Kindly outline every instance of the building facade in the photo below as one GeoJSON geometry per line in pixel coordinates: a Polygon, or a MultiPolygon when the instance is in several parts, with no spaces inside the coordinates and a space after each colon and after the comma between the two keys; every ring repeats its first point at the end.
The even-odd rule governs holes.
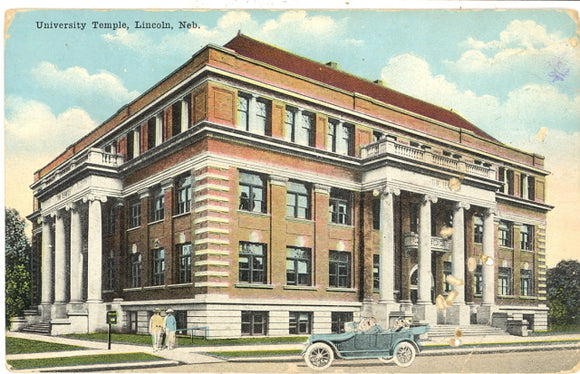
{"type": "Polygon", "coordinates": [[[545,239],[546,235],[546,175],[543,157],[506,146],[453,112],[396,92],[380,83],[367,81],[339,70],[335,63],[319,64],[240,34],[222,47],[210,45],[193,55],[191,59],[34,174],[33,246],[35,253],[35,298],[40,313],[29,320],[50,322],[53,334],[103,330],[107,310],[119,311],[119,327],[128,332],[146,332],[149,317],[156,306],[175,309],[179,328],[209,327],[212,337],[273,336],[339,331],[344,323],[372,313],[385,327],[394,316],[405,315],[434,324],[489,324],[495,312],[503,312],[513,319],[526,319],[535,330],[547,328],[545,239]],[[435,306],[438,295],[454,301],[445,309],[435,306]],[[449,274],[460,282],[447,282],[449,274]]]}

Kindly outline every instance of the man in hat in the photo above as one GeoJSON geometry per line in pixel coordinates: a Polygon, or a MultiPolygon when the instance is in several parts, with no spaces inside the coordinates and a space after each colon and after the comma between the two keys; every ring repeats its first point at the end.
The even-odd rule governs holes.
{"type": "Polygon", "coordinates": [[[164,322],[163,318],[160,314],[162,310],[159,308],[155,308],[154,313],[150,319],[149,324],[149,332],[152,336],[153,348],[154,351],[161,349],[161,341],[162,335],[164,328],[164,322]]]}
{"type": "Polygon", "coordinates": [[[176,345],[176,320],[173,314],[173,310],[169,308],[166,312],[165,323],[164,322],[165,328],[165,332],[167,337],[166,342],[166,346],[168,350],[173,349],[176,345]]]}

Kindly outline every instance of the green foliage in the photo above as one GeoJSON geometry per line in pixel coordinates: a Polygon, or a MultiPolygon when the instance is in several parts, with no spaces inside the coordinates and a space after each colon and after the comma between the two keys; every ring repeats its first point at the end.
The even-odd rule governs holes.
{"type": "Polygon", "coordinates": [[[547,284],[548,304],[550,308],[550,318],[552,323],[556,325],[572,325],[580,323],[580,262],[569,260],[567,261],[560,261],[555,268],[548,269],[547,274],[547,284]]]}
{"type": "Polygon", "coordinates": [[[36,340],[10,337],[6,337],[6,354],[14,354],[33,353],[44,352],[67,351],[86,349],[84,347],[72,345],[48,342],[36,340]]]}
{"type": "Polygon", "coordinates": [[[47,367],[69,366],[76,365],[89,365],[113,363],[126,362],[147,361],[162,360],[164,359],[154,355],[144,353],[123,353],[119,354],[85,355],[83,356],[61,357],[33,359],[9,360],[6,362],[14,369],[38,368],[47,367]]]}
{"type": "Polygon", "coordinates": [[[29,267],[31,247],[25,232],[26,223],[16,210],[7,208],[5,211],[5,282],[6,292],[5,299],[6,311],[5,316],[7,325],[9,325],[10,318],[23,315],[24,310],[28,309],[31,304],[32,281],[29,267]]]}

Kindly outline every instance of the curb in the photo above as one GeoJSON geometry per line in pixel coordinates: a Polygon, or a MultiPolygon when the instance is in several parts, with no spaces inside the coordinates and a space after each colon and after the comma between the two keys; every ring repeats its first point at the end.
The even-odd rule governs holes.
{"type": "Polygon", "coordinates": [[[86,365],[75,365],[67,366],[49,367],[37,368],[17,369],[9,368],[13,372],[17,372],[21,373],[30,372],[77,372],[100,371],[105,371],[117,369],[128,369],[151,368],[175,366],[182,364],[182,362],[173,360],[158,360],[154,361],[142,361],[106,364],[86,365]]]}

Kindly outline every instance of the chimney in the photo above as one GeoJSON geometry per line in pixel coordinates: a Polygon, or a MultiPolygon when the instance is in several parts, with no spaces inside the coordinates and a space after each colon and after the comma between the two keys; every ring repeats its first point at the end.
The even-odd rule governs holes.
{"type": "Polygon", "coordinates": [[[339,69],[339,63],[338,63],[334,61],[330,61],[325,64],[326,65],[334,69],[339,69]]]}
{"type": "Polygon", "coordinates": [[[381,86],[385,86],[384,81],[382,79],[378,79],[372,82],[374,83],[381,86]]]}

